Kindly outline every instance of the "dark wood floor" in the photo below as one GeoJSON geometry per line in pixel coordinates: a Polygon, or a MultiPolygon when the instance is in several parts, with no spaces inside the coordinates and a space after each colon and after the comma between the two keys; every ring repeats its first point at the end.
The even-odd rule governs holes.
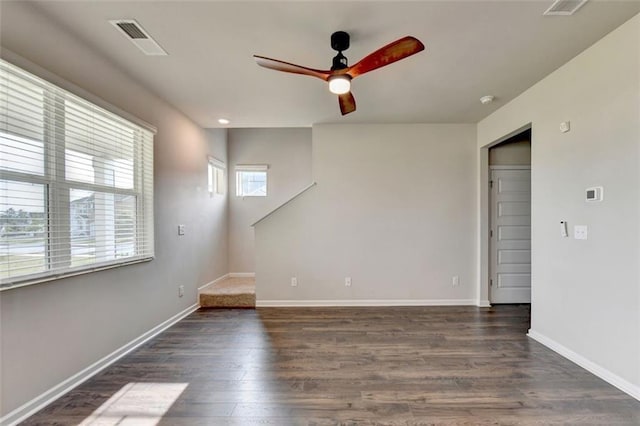
{"type": "Polygon", "coordinates": [[[502,306],[486,309],[467,307],[346,308],[275,308],[252,310],[200,310],[24,422],[29,425],[70,424],[251,425],[255,424],[354,425],[505,424],[640,424],[640,403],[525,336],[529,319],[528,306],[502,306]]]}

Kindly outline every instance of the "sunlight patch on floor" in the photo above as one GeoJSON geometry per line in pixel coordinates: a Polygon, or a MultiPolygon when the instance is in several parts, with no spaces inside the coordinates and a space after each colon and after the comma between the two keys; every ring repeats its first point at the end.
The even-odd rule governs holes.
{"type": "Polygon", "coordinates": [[[123,425],[150,426],[157,425],[164,415],[187,387],[189,383],[128,383],[104,403],[82,422],[80,426],[100,426],[123,425]]]}

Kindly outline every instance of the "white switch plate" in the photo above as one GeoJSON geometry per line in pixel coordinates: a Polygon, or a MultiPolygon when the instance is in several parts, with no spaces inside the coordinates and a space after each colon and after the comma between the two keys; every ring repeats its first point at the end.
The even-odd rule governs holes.
{"type": "Polygon", "coordinates": [[[588,227],[584,225],[578,225],[574,226],[574,238],[580,240],[587,240],[588,238],[588,227]]]}
{"type": "Polygon", "coordinates": [[[291,280],[291,285],[292,287],[296,287],[298,284],[298,282],[297,277],[292,277],[291,280]]]}
{"type": "Polygon", "coordinates": [[[185,225],[178,225],[178,235],[182,236],[183,235],[185,234],[185,225]]]}
{"type": "Polygon", "coordinates": [[[178,288],[178,295],[179,297],[183,297],[184,295],[184,285],[180,285],[178,288]]]}
{"type": "Polygon", "coordinates": [[[346,277],[345,280],[345,286],[350,287],[352,282],[351,277],[346,277]]]}
{"type": "Polygon", "coordinates": [[[452,285],[454,286],[458,286],[459,284],[459,276],[453,276],[452,279],[452,285]]]}
{"type": "Polygon", "coordinates": [[[561,123],[560,124],[560,131],[564,133],[569,132],[570,130],[570,121],[566,121],[561,123]]]}

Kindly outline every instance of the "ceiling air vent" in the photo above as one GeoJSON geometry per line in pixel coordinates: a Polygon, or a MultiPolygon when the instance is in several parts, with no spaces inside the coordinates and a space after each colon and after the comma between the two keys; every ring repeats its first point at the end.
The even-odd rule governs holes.
{"type": "Polygon", "coordinates": [[[109,22],[144,53],[151,56],[166,56],[167,54],[157,42],[151,38],[151,37],[135,20],[129,19],[123,19],[119,20],[110,20],[109,22]]]}
{"type": "Polygon", "coordinates": [[[556,0],[542,15],[552,16],[557,15],[563,16],[567,16],[572,15],[585,4],[588,0],[556,0]]]}
{"type": "Polygon", "coordinates": [[[146,39],[148,38],[137,24],[130,22],[117,22],[116,25],[128,36],[133,39],[146,39]]]}

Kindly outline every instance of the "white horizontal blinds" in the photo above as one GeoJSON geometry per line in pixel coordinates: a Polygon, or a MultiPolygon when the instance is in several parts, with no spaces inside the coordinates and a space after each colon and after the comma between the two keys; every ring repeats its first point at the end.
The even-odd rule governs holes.
{"type": "Polygon", "coordinates": [[[139,128],[136,134],[138,142],[136,145],[136,161],[134,162],[135,172],[135,184],[136,190],[139,196],[136,200],[136,207],[137,211],[136,220],[137,231],[136,236],[137,241],[136,246],[138,251],[136,255],[144,257],[149,257],[153,255],[154,251],[154,212],[153,207],[154,203],[153,198],[153,133],[139,128]]]}
{"type": "Polygon", "coordinates": [[[25,173],[44,176],[44,146],[43,142],[45,130],[44,119],[44,89],[35,84],[27,78],[16,75],[3,67],[0,71],[0,137],[2,141],[0,145],[0,170],[18,173],[25,173]]]}
{"type": "MultiPolygon", "coordinates": [[[[64,172],[69,188],[69,227],[71,251],[70,266],[74,267],[134,257],[146,251],[147,242],[145,238],[137,239],[138,228],[137,219],[138,204],[137,200],[142,194],[137,190],[134,177],[135,149],[143,135],[128,122],[85,102],[68,99],[65,105],[64,172]]],[[[52,252],[53,259],[60,264],[68,263],[67,248],[63,240],[59,252],[52,252]]]]}
{"type": "Polygon", "coordinates": [[[67,180],[94,184],[123,189],[134,189],[134,166],[136,139],[136,131],[130,126],[112,118],[100,111],[93,110],[76,102],[67,101],[65,105],[65,172],[67,180]]]}
{"type": "Polygon", "coordinates": [[[224,169],[214,167],[214,190],[216,194],[224,194],[225,190],[225,188],[224,169]]]}
{"type": "Polygon", "coordinates": [[[226,167],[225,163],[222,161],[214,157],[210,156],[208,158],[209,163],[213,165],[213,166],[221,169],[225,169],[226,167]]]}
{"type": "Polygon", "coordinates": [[[250,164],[252,165],[244,164],[239,164],[235,166],[235,170],[238,171],[267,171],[269,166],[265,164],[250,164]]]}
{"type": "Polygon", "coordinates": [[[27,219],[8,217],[18,209],[31,221],[28,232],[13,231],[11,238],[0,234],[0,276],[3,285],[50,275],[62,275],[69,272],[153,257],[153,133],[30,74],[6,62],[0,62],[0,182],[0,218],[5,222],[27,219]],[[33,261],[26,261],[24,257],[32,257],[33,261]],[[20,204],[25,198],[32,201],[20,204]]]}
{"type": "Polygon", "coordinates": [[[4,67],[0,67],[0,283],[15,276],[44,272],[48,268],[46,256],[47,236],[47,181],[45,175],[45,160],[44,137],[45,132],[44,103],[44,89],[36,84],[30,79],[17,75],[4,67]]]}

